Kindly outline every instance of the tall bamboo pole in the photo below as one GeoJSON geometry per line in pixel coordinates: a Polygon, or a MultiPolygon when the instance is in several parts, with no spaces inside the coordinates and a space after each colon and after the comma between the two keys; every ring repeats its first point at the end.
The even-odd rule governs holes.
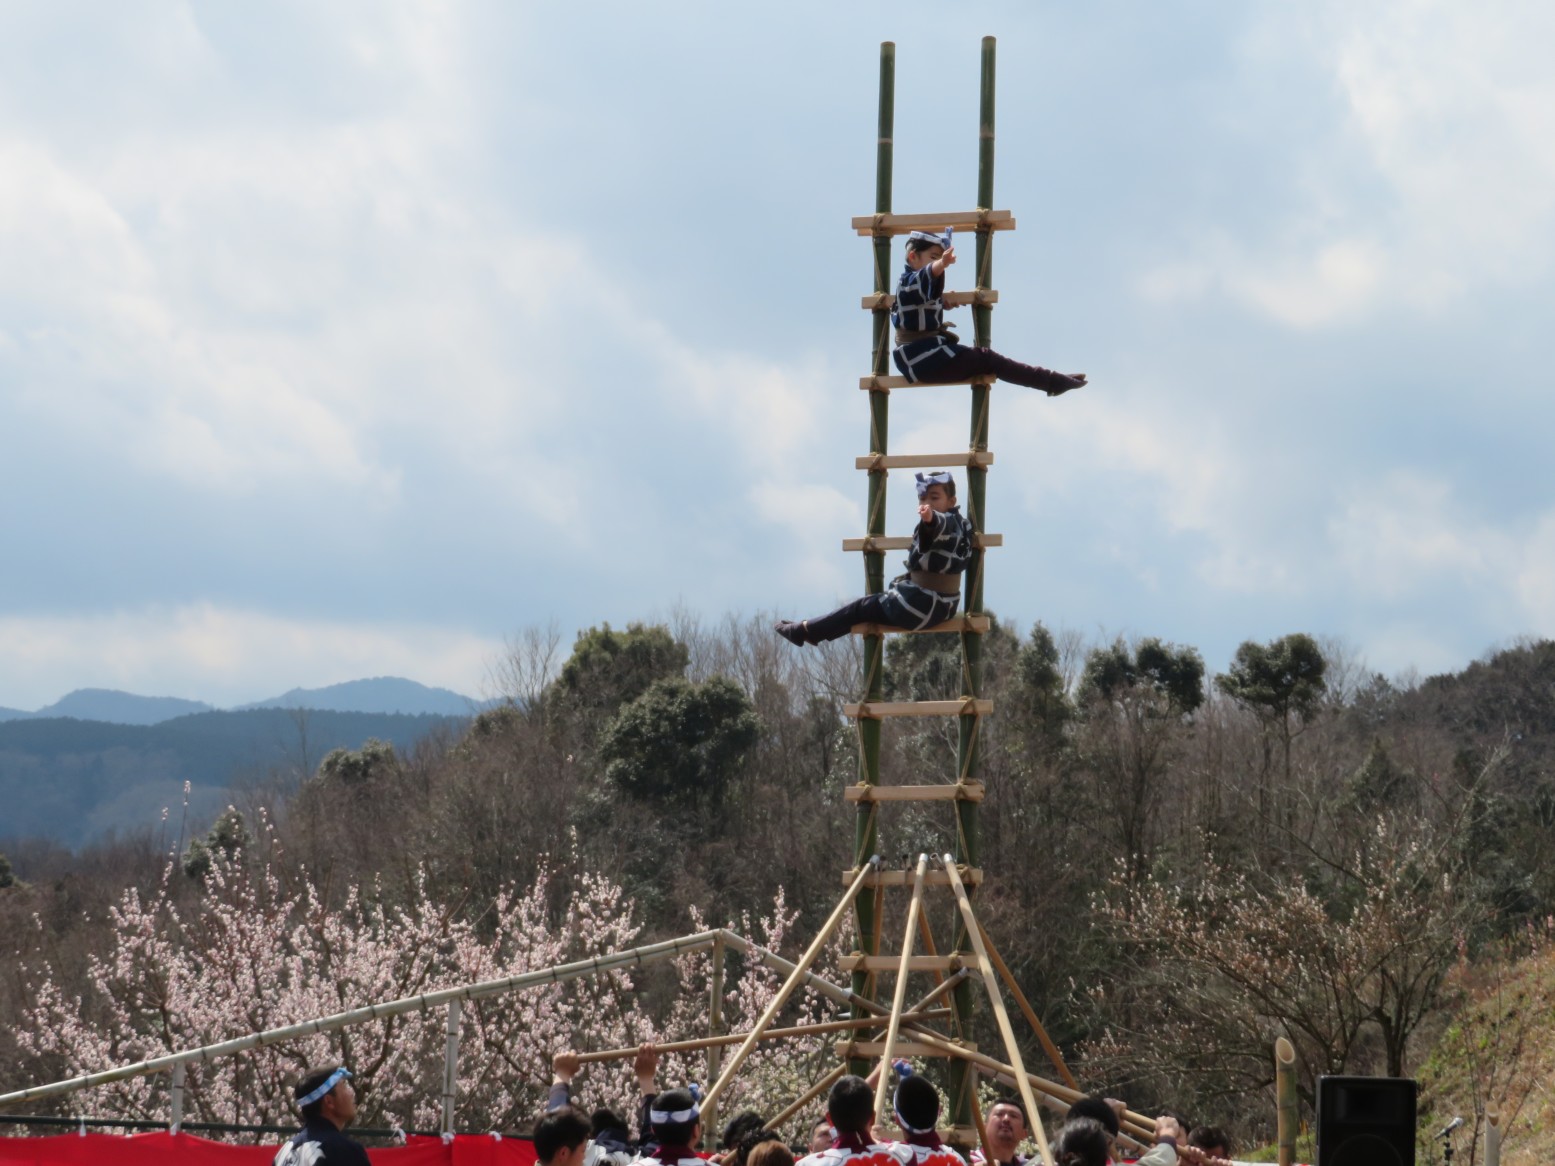
{"type": "Polygon", "coordinates": [[[879,856],[873,856],[860,870],[841,900],[817,933],[795,967],[761,1015],[720,1076],[711,1086],[701,1104],[711,1108],[794,991],[803,980],[810,966],[820,954],[858,894],[870,872],[878,870],[879,856]]]}
{"type": "MultiPolygon", "coordinates": [[[[709,986],[709,1038],[720,1037],[723,1025],[722,1014],[724,984],[725,944],[720,936],[714,942],[711,955],[712,961],[709,986]]],[[[716,1080],[720,1071],[723,1043],[709,1043],[707,1050],[706,1080],[716,1080]]],[[[715,1104],[703,1108],[703,1143],[710,1141],[718,1125],[715,1104]]]]}
{"type": "Polygon", "coordinates": [[[924,881],[929,860],[924,852],[919,858],[916,870],[889,1021],[882,1050],[874,1105],[877,1122],[884,1122],[886,1098],[888,1094],[892,1055],[900,1031],[902,1011],[905,1000],[910,965],[919,914],[921,910],[924,881]]]}
{"type": "MultiPolygon", "coordinates": [[[[984,37],[981,46],[977,207],[993,208],[995,72],[995,37],[984,37]]],[[[974,801],[956,801],[957,822],[956,859],[972,868],[979,862],[979,809],[974,801]]],[[[957,780],[969,781],[977,779],[979,717],[964,715],[958,721],[957,780]]],[[[971,390],[970,449],[986,452],[989,442],[990,385],[974,385],[971,390]]],[[[966,631],[961,633],[965,696],[980,697],[982,686],[982,634],[966,631]]],[[[976,530],[986,531],[986,467],[967,466],[966,511],[976,530]]],[[[963,610],[970,615],[984,611],[983,588],[984,550],[974,548],[965,576],[963,610]]],[[[950,1094],[954,1101],[956,1125],[970,1125],[966,1065],[954,1061],[950,1068],[950,1094]]],[[[976,232],[976,288],[988,288],[991,277],[992,231],[985,228],[976,232]]],[[[974,343],[979,346],[991,345],[991,308],[986,305],[973,305],[974,343]]],[[[974,999],[969,982],[955,997],[962,1031],[970,1028],[974,999]]],[[[951,950],[966,951],[968,937],[958,921],[951,950]]]]}
{"type": "Polygon", "coordinates": [[[1295,1166],[1295,1144],[1298,1126],[1297,1089],[1294,1046],[1286,1037],[1279,1037],[1275,1044],[1278,1160],[1279,1166],[1295,1166]]]}
{"type": "Polygon", "coordinates": [[[966,889],[960,879],[953,856],[945,853],[942,859],[961,914],[963,924],[979,966],[998,1027],[1017,1080],[1044,1166],[1055,1166],[1047,1143],[1041,1120],[1015,1036],[1004,1006],[997,976],[982,941],[981,934],[966,889]]]}
{"type": "MultiPolygon", "coordinates": [[[[890,213],[892,201],[895,45],[887,40],[880,45],[875,213],[890,213]]],[[[862,717],[857,723],[860,748],[860,779],[871,786],[879,783],[882,720],[862,717]]],[[[862,636],[865,702],[883,700],[884,634],[862,636]]],[[[854,866],[862,866],[866,857],[878,851],[877,804],[862,801],[857,808],[854,866]]],[[[878,376],[887,374],[892,335],[890,311],[882,307],[872,311],[872,372],[878,376]]],[[[867,534],[877,536],[885,534],[887,473],[882,470],[868,474],[867,534]]],[[[888,453],[889,392],[869,392],[871,453],[888,453]]],[[[875,937],[877,906],[871,897],[859,896],[855,910],[860,949],[867,955],[879,954],[875,937]]],[[[874,291],[887,294],[891,288],[891,236],[882,234],[873,238],[874,291]]],[[[884,591],[884,551],[867,551],[863,554],[866,594],[884,591]]],[[[852,975],[853,992],[873,1000],[874,982],[869,972],[857,971],[852,975]]],[[[849,1067],[855,1072],[866,1072],[862,1059],[849,1067]]]]}
{"type": "MultiPolygon", "coordinates": [[[[857,1019],[849,1018],[781,1028],[769,1028],[759,1036],[761,1041],[768,1041],[831,1034],[866,1028],[880,1028],[889,1024],[889,1016],[881,1015],[857,1019]]],[[[655,1045],[660,1055],[720,1049],[741,1043],[750,1035],[748,1030],[655,1045]]],[[[594,1051],[576,1055],[580,1065],[630,1059],[639,1053],[639,1046],[625,1046],[594,1051]]],[[[914,1020],[926,1021],[947,1018],[949,1009],[923,1011],[921,1003],[914,1010],[904,1014],[914,1020]]]]}
{"type": "Polygon", "coordinates": [[[1502,1134],[1500,1113],[1493,1108],[1486,1111],[1484,1134],[1484,1166],[1500,1166],[1502,1134]]]}

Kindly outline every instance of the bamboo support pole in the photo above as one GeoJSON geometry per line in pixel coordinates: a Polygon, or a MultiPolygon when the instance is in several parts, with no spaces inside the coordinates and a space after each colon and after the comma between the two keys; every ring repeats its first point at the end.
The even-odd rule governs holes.
{"type": "Polygon", "coordinates": [[[1004,983],[1008,987],[1061,1079],[1071,1088],[1078,1088],[1077,1083],[1064,1061],[1060,1052],[1047,1033],[1005,962],[993,944],[985,927],[979,923],[981,938],[990,958],[1004,983]]]}
{"type": "Polygon", "coordinates": [[[857,896],[869,871],[878,867],[879,857],[874,855],[868,863],[862,865],[858,876],[813,939],[798,963],[732,1057],[721,1075],[711,1086],[701,1102],[702,1107],[711,1107],[726,1088],[729,1082],[802,980],[811,965],[819,955],[857,896]]]}
{"type": "Polygon", "coordinates": [[[461,1001],[455,998],[447,1006],[445,1034],[445,1055],[440,1132],[446,1135],[453,1133],[458,1077],[457,1073],[461,1018],[461,1001]]]}
{"type": "Polygon", "coordinates": [[[170,1117],[169,1132],[175,1134],[179,1133],[182,1126],[184,1110],[184,1093],[187,1067],[185,1063],[179,1063],[173,1067],[171,1074],[170,1095],[170,1117]]]}
{"type": "Polygon", "coordinates": [[[829,1090],[832,1085],[845,1074],[847,1067],[844,1063],[835,1067],[820,1080],[813,1085],[794,1102],[765,1124],[764,1129],[777,1130],[823,1093],[829,1090]]]}
{"type": "MultiPolygon", "coordinates": [[[[993,208],[995,79],[996,39],[984,36],[980,47],[977,206],[985,210],[993,208]]],[[[954,807],[957,827],[955,848],[957,859],[970,868],[980,864],[979,806],[957,802],[954,807]]],[[[958,719],[957,781],[972,781],[979,776],[979,719],[965,714],[958,719]]],[[[989,447],[989,412],[992,393],[989,383],[971,386],[970,451],[986,451],[989,447]]],[[[963,693],[974,699],[982,695],[983,636],[962,633],[963,693]]],[[[983,587],[984,551],[975,545],[964,576],[962,612],[972,616],[984,612],[983,587]]],[[[986,530],[986,468],[973,465],[967,468],[966,512],[976,532],[986,530]]],[[[993,232],[985,227],[976,231],[974,289],[991,289],[991,253],[993,232]]],[[[991,306],[973,303],[974,345],[990,346],[991,306]]],[[[968,1124],[967,1087],[958,1077],[966,1068],[951,1064],[952,1095],[960,1099],[954,1119],[957,1125],[968,1124]]],[[[970,1027],[973,1000],[969,984],[956,996],[962,1031],[970,1027]]],[[[969,938],[959,923],[952,935],[952,950],[965,950],[969,938]]],[[[1046,1141],[1039,1142],[1044,1162],[1048,1160],[1046,1141]]]]}
{"type": "MultiPolygon", "coordinates": [[[[847,1018],[782,1028],[770,1028],[760,1035],[762,1041],[789,1039],[831,1034],[864,1028],[879,1028],[888,1024],[888,1017],[882,1015],[859,1018],[847,1018]]],[[[750,1035],[749,1030],[655,1045],[660,1054],[695,1052],[726,1048],[743,1042],[750,1035]]],[[[595,1051],[578,1055],[579,1064],[587,1064],[630,1059],[638,1053],[637,1045],[595,1051]]],[[[946,1018],[951,1014],[947,1008],[916,1013],[914,1019],[926,1021],[946,1018]]]]}
{"type": "Polygon", "coordinates": [[[1500,1113],[1494,1109],[1487,1109],[1485,1116],[1484,1139],[1484,1166],[1500,1166],[1502,1134],[1500,1113]]]}
{"type": "Polygon", "coordinates": [[[1294,1046],[1286,1037],[1279,1037],[1275,1043],[1278,1160],[1279,1166],[1295,1166],[1295,1144],[1298,1126],[1297,1089],[1294,1046]]]}
{"type": "MultiPolygon", "coordinates": [[[[951,885],[957,901],[966,934],[973,948],[992,1007],[996,1021],[1025,1103],[1044,1166],[1055,1166],[1037,1107],[1014,1033],[1004,1006],[998,980],[981,938],[981,931],[971,905],[970,897],[958,876],[953,876],[951,885]]],[[[948,872],[954,872],[956,865],[954,855],[944,854],[941,861],[948,872]]]]}
{"type": "MultiPolygon", "coordinates": [[[[725,963],[724,941],[721,936],[714,940],[709,981],[709,1038],[721,1037],[725,963]]],[[[721,1065],[723,1044],[710,1042],[707,1048],[707,1080],[717,1079],[721,1065]]],[[[718,1129],[716,1106],[709,1106],[703,1112],[703,1139],[705,1144],[711,1137],[711,1131],[718,1129]]]]}
{"type": "Polygon", "coordinates": [[[639,966],[708,949],[718,934],[733,934],[716,929],[586,960],[552,967],[502,979],[469,984],[379,1004],[372,1004],[332,1015],[113,1068],[0,1095],[0,1108],[170,1069],[181,1063],[204,1062],[262,1047],[414,1011],[426,1012],[455,1000],[469,1001],[535,986],[565,982],[591,974],[639,966]]]}
{"type": "MultiPolygon", "coordinates": [[[[916,1032],[914,1038],[935,1048],[937,1054],[962,1058],[990,1077],[1018,1090],[1018,1078],[1013,1067],[991,1056],[964,1048],[939,1036],[916,1032]]],[[[1049,1102],[1049,1108],[1061,1113],[1085,1095],[1082,1091],[1065,1086],[1041,1077],[1028,1071],[1025,1076],[1032,1088],[1043,1096],[1041,1100],[1049,1102]]],[[[1126,1109],[1122,1125],[1123,1132],[1153,1144],[1155,1125],[1154,1118],[1126,1109]]]]}
{"type": "Polygon", "coordinates": [[[889,1090],[892,1054],[900,1031],[902,1011],[905,1001],[918,918],[921,911],[925,875],[929,860],[927,853],[921,853],[917,864],[913,888],[898,967],[890,1015],[881,1056],[875,1094],[874,1109],[877,1121],[884,1122],[886,1101],[889,1090]]]}
{"type": "Polygon", "coordinates": [[[990,1144],[985,1121],[977,1098],[976,1083],[977,1074],[973,1072],[967,1075],[973,1080],[973,1087],[970,1093],[969,1108],[982,1150],[985,1164],[993,1164],[999,1162],[990,1144]]]}

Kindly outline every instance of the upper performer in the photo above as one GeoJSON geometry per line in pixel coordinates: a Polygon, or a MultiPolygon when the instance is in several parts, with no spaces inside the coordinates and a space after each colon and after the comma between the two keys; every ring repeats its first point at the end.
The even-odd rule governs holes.
{"type": "Polygon", "coordinates": [[[905,269],[900,277],[892,316],[896,342],[892,359],[908,382],[932,384],[954,383],[989,375],[1004,381],[1045,391],[1053,397],[1087,384],[1084,373],[1066,374],[1015,361],[989,348],[963,346],[943,322],[945,269],[957,261],[950,231],[943,236],[915,230],[908,235],[905,269]]]}

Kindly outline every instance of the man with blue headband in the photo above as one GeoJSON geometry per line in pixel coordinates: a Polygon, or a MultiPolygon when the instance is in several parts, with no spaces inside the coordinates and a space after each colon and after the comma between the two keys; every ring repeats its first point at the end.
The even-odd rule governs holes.
{"type": "Polygon", "coordinates": [[[896,343],[892,358],[902,375],[912,383],[955,383],[989,375],[1013,384],[1044,390],[1049,396],[1057,396],[1088,383],[1084,373],[1066,374],[1013,360],[989,348],[964,346],[943,320],[946,268],[957,261],[950,231],[943,236],[915,230],[907,236],[905,269],[900,277],[892,316],[896,343]]]}
{"type": "Polygon", "coordinates": [[[272,1166],[369,1166],[369,1160],[362,1146],[341,1131],[355,1118],[357,1107],[350,1071],[342,1065],[310,1072],[300,1080],[294,1091],[294,1100],[305,1123],[303,1129],[277,1152],[272,1166]]]}
{"type": "Polygon", "coordinates": [[[796,645],[822,643],[847,635],[856,623],[875,623],[915,631],[941,624],[955,615],[960,599],[961,577],[971,558],[973,527],[957,506],[955,480],[949,472],[916,473],[919,523],[914,530],[906,565],[907,573],[895,579],[886,591],[855,600],[824,616],[802,621],[781,620],[774,630],[796,645]]]}

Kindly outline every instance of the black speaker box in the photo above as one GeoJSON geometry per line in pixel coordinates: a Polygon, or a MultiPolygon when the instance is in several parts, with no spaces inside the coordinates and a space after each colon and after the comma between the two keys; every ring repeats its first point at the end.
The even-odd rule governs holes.
{"type": "Polygon", "coordinates": [[[1317,1166],[1416,1166],[1417,1081],[1410,1079],[1338,1076],[1323,1076],[1318,1079],[1317,1136],[1317,1166]]]}

